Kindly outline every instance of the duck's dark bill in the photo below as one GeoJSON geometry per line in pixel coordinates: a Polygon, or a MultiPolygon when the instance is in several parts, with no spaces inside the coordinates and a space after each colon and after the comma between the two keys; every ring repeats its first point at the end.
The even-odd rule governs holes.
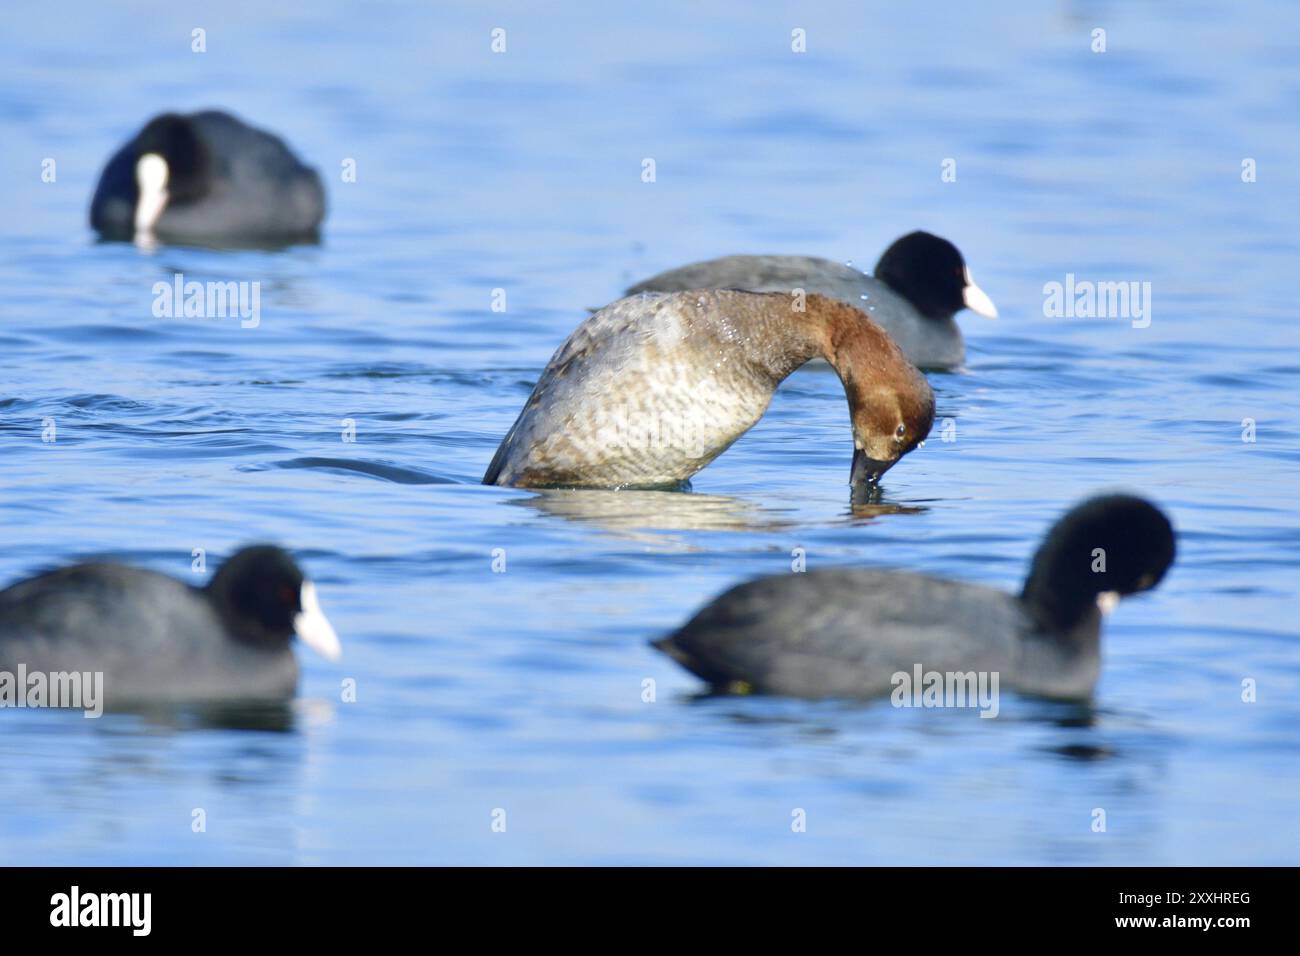
{"type": "Polygon", "coordinates": [[[851,469],[850,485],[874,484],[893,463],[871,459],[862,450],[858,449],[854,453],[851,469]]]}

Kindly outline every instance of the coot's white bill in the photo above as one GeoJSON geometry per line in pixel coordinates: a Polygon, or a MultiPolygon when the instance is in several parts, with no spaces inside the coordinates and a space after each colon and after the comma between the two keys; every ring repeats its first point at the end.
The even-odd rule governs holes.
{"type": "Polygon", "coordinates": [[[994,304],[985,292],[976,285],[971,276],[969,268],[965,268],[964,275],[966,284],[963,293],[963,300],[966,307],[977,314],[989,318],[997,318],[998,314],[994,304]]]}
{"type": "Polygon", "coordinates": [[[169,171],[166,161],[160,156],[154,153],[148,153],[139,158],[136,168],[136,177],[139,193],[134,220],[136,232],[151,233],[166,205],[168,198],[167,186],[169,178],[169,171]]]}
{"type": "Polygon", "coordinates": [[[1108,615],[1117,607],[1120,602],[1121,596],[1119,592],[1115,591],[1106,591],[1098,594],[1096,599],[1097,605],[1103,615],[1108,615]]]}
{"type": "Polygon", "coordinates": [[[301,592],[300,601],[302,609],[294,619],[294,629],[297,636],[303,643],[331,661],[340,659],[342,652],[341,644],[335,631],[321,609],[314,586],[310,581],[304,581],[301,592]]]}

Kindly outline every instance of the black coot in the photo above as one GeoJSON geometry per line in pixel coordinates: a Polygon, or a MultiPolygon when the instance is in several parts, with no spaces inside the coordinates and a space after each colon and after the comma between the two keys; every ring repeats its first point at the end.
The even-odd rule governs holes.
{"type": "Polygon", "coordinates": [[[964,308],[993,319],[998,313],[990,298],[974,283],[960,250],[950,241],[920,230],[897,239],[880,257],[873,276],[840,262],[812,257],[785,255],[735,255],[699,262],[667,271],[628,288],[627,294],[708,289],[733,289],[757,292],[790,292],[795,289],[829,295],[863,310],[892,337],[914,365],[924,369],[953,369],[963,364],[965,353],[964,338],[953,316],[964,308]]]}
{"type": "Polygon", "coordinates": [[[0,590],[0,670],[15,674],[20,664],[30,672],[102,672],[104,697],[110,707],[140,702],[175,701],[279,700],[294,695],[299,671],[290,643],[294,635],[329,659],[337,659],[341,652],[337,636],[322,612],[313,587],[288,553],[274,546],[253,546],[239,550],[221,566],[206,587],[198,588],[160,573],[111,562],[81,563],[41,574],[0,590]]]}
{"type": "Polygon", "coordinates": [[[106,238],[127,240],[152,236],[165,240],[205,243],[272,243],[315,239],[325,212],[324,190],[319,175],[301,162],[281,140],[222,111],[205,111],[186,115],[168,113],[157,116],[111,158],[102,173],[91,204],[90,225],[106,238]]]}
{"type": "Polygon", "coordinates": [[[1001,686],[1043,696],[1079,699],[1091,695],[1099,673],[1101,619],[1123,596],[1150,589],[1161,580],[1175,557],[1175,536],[1166,515],[1145,500],[1127,495],[1106,495],[1086,501],[1058,520],[1037,552],[1021,594],[909,572],[861,569],[828,569],[755,579],[726,591],[656,646],[716,687],[795,696],[863,698],[890,694],[897,674],[912,675],[918,665],[926,672],[997,672],[1001,686]]]}

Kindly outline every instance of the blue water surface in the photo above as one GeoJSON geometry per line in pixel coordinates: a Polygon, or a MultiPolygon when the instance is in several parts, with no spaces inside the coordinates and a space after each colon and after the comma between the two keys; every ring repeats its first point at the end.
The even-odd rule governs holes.
{"type": "Polygon", "coordinates": [[[190,579],[194,548],[216,561],[243,542],[272,539],[292,548],[315,579],[346,650],[337,666],[305,653],[301,695],[282,720],[242,726],[191,715],[0,711],[0,862],[13,863],[1223,864],[1300,862],[1300,517],[1300,341],[1295,314],[1300,235],[1300,9],[1293,4],[715,2],[597,3],[103,3],[44,0],[0,8],[0,192],[0,584],[84,555],[112,556],[190,579]],[[939,400],[936,434],[886,477],[883,508],[854,508],[846,485],[851,445],[842,388],[827,368],[801,370],[782,386],[767,417],[682,493],[524,492],[476,483],[549,355],[585,314],[637,279],[681,263],[732,252],[803,252],[871,266],[890,240],[917,227],[954,239],[1002,314],[994,323],[964,313],[970,356],[963,372],[930,376],[939,400]],[[724,587],[752,575],[788,571],[799,548],[809,565],[902,566],[1014,590],[1048,523],[1081,496],[1117,487],[1149,495],[1174,517],[1179,561],[1158,591],[1126,603],[1108,622],[1103,675],[1091,708],[1005,696],[999,718],[858,704],[702,696],[699,682],[646,645],[724,587]],[[280,133],[325,176],[331,209],[322,243],[279,252],[97,244],[85,214],[102,161],[156,111],[221,106],[280,133]],[[185,277],[261,283],[261,322],[153,317],[153,284],[185,277]],[[1151,322],[1045,316],[1043,286],[1078,279],[1151,283],[1151,322]]]}

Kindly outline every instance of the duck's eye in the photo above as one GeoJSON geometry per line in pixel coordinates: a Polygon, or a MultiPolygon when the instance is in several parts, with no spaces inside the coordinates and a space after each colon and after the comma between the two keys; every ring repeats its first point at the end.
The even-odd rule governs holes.
{"type": "Polygon", "coordinates": [[[897,428],[895,434],[898,439],[902,439],[906,434],[906,428],[905,424],[900,423],[897,428]]]}

